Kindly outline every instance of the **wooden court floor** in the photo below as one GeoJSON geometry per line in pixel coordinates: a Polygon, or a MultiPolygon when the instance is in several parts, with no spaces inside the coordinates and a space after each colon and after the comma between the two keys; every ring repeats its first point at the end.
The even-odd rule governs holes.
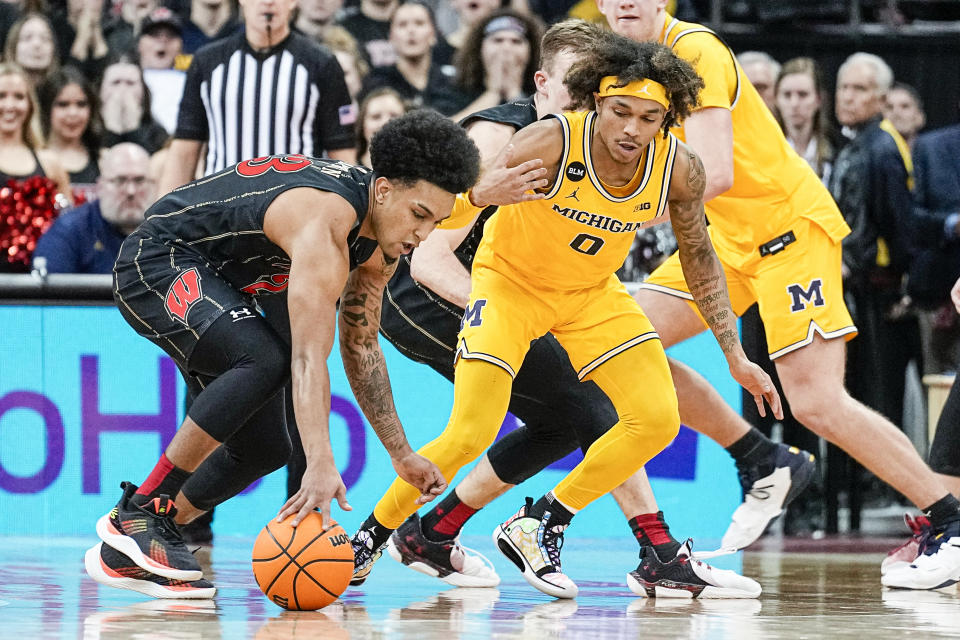
{"type": "Polygon", "coordinates": [[[527,640],[574,638],[690,638],[748,640],[756,638],[859,638],[873,640],[916,638],[960,638],[960,597],[959,593],[884,591],[879,584],[879,560],[888,541],[853,540],[812,542],[802,546],[762,543],[759,550],[714,560],[717,567],[741,569],[761,583],[764,591],[759,600],[687,601],[637,598],[625,587],[624,574],[636,565],[636,551],[631,541],[578,539],[570,535],[563,553],[565,571],[579,583],[581,595],[576,601],[554,600],[529,588],[507,561],[495,553],[488,537],[466,537],[465,543],[482,551],[494,562],[503,580],[498,589],[456,589],[405,568],[384,556],[363,588],[348,590],[339,601],[319,612],[285,612],[266,600],[256,587],[248,562],[252,539],[220,538],[212,550],[200,551],[205,573],[220,589],[214,601],[162,601],[98,585],[83,574],[82,555],[94,538],[0,538],[0,639],[164,640],[224,639],[293,640],[323,638],[449,640],[472,638],[523,638],[527,640]]]}

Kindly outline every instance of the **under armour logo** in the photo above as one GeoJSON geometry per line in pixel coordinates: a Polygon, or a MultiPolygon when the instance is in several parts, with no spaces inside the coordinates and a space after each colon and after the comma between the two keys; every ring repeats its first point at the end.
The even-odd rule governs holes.
{"type": "Polygon", "coordinates": [[[578,196],[579,187],[578,187],[572,192],[565,197],[568,198],[572,198],[576,200],[578,202],[580,202],[578,196]]]}
{"type": "Polygon", "coordinates": [[[253,314],[248,308],[244,307],[236,310],[232,310],[229,312],[234,322],[251,317],[253,317],[253,314]]]}

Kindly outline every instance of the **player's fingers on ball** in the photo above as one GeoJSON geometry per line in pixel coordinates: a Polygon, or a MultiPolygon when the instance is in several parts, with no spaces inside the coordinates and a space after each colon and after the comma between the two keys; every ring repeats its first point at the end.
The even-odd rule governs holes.
{"type": "Polygon", "coordinates": [[[335,496],[339,506],[342,510],[351,511],[352,507],[349,503],[346,496],[346,490],[345,485],[341,484],[335,496]]]}
{"type": "Polygon", "coordinates": [[[298,509],[294,506],[299,496],[299,492],[285,502],[277,517],[277,521],[281,522],[298,509]]]}

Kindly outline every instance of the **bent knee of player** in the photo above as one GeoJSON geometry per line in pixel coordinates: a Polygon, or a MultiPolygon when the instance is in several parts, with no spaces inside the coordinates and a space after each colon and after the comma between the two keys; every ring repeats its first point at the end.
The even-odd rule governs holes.
{"type": "MultiPolygon", "coordinates": [[[[262,475],[266,475],[281,468],[289,462],[293,448],[289,437],[281,437],[279,436],[270,442],[270,446],[261,449],[261,454],[257,456],[258,467],[262,475]]],[[[286,436],[285,432],[281,435],[286,436]]]]}
{"type": "Polygon", "coordinates": [[[252,367],[256,372],[264,388],[278,391],[283,388],[289,380],[291,375],[291,356],[289,350],[284,348],[274,348],[265,350],[253,360],[252,367]]]}
{"type": "Polygon", "coordinates": [[[633,437],[643,442],[646,447],[655,447],[659,450],[669,445],[679,433],[680,419],[675,396],[673,399],[665,398],[655,402],[649,400],[642,413],[633,418],[626,416],[621,416],[621,422],[628,433],[633,437]]]}

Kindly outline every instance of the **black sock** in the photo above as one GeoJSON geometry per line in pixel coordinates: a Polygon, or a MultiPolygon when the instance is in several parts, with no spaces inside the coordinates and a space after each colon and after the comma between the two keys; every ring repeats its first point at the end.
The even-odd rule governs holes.
{"type": "Polygon", "coordinates": [[[670,533],[669,527],[665,522],[662,510],[652,514],[642,514],[629,519],[628,522],[634,535],[641,547],[648,546],[653,547],[659,559],[667,563],[675,557],[681,545],[670,533]]]}
{"type": "Polygon", "coordinates": [[[373,542],[373,550],[378,549],[387,542],[394,529],[387,528],[376,520],[375,516],[371,513],[361,526],[359,531],[366,531],[370,536],[373,542]]]}
{"type": "Polygon", "coordinates": [[[948,493],[942,498],[923,510],[925,514],[929,519],[933,528],[936,530],[941,528],[946,525],[960,520],[960,501],[953,495],[948,493]]]}
{"type": "Polygon", "coordinates": [[[767,438],[764,434],[753,426],[742,438],[726,447],[727,452],[735,459],[737,467],[767,465],[772,466],[770,461],[777,449],[777,444],[767,438]]]}
{"type": "Polygon", "coordinates": [[[548,528],[557,525],[569,525],[574,515],[553,497],[552,493],[549,492],[535,502],[529,510],[528,515],[535,518],[542,519],[545,513],[549,511],[550,515],[547,525],[548,528]]]}
{"type": "Polygon", "coordinates": [[[421,519],[421,529],[428,540],[438,542],[452,539],[456,537],[466,522],[477,510],[462,502],[454,489],[421,519]]]}

